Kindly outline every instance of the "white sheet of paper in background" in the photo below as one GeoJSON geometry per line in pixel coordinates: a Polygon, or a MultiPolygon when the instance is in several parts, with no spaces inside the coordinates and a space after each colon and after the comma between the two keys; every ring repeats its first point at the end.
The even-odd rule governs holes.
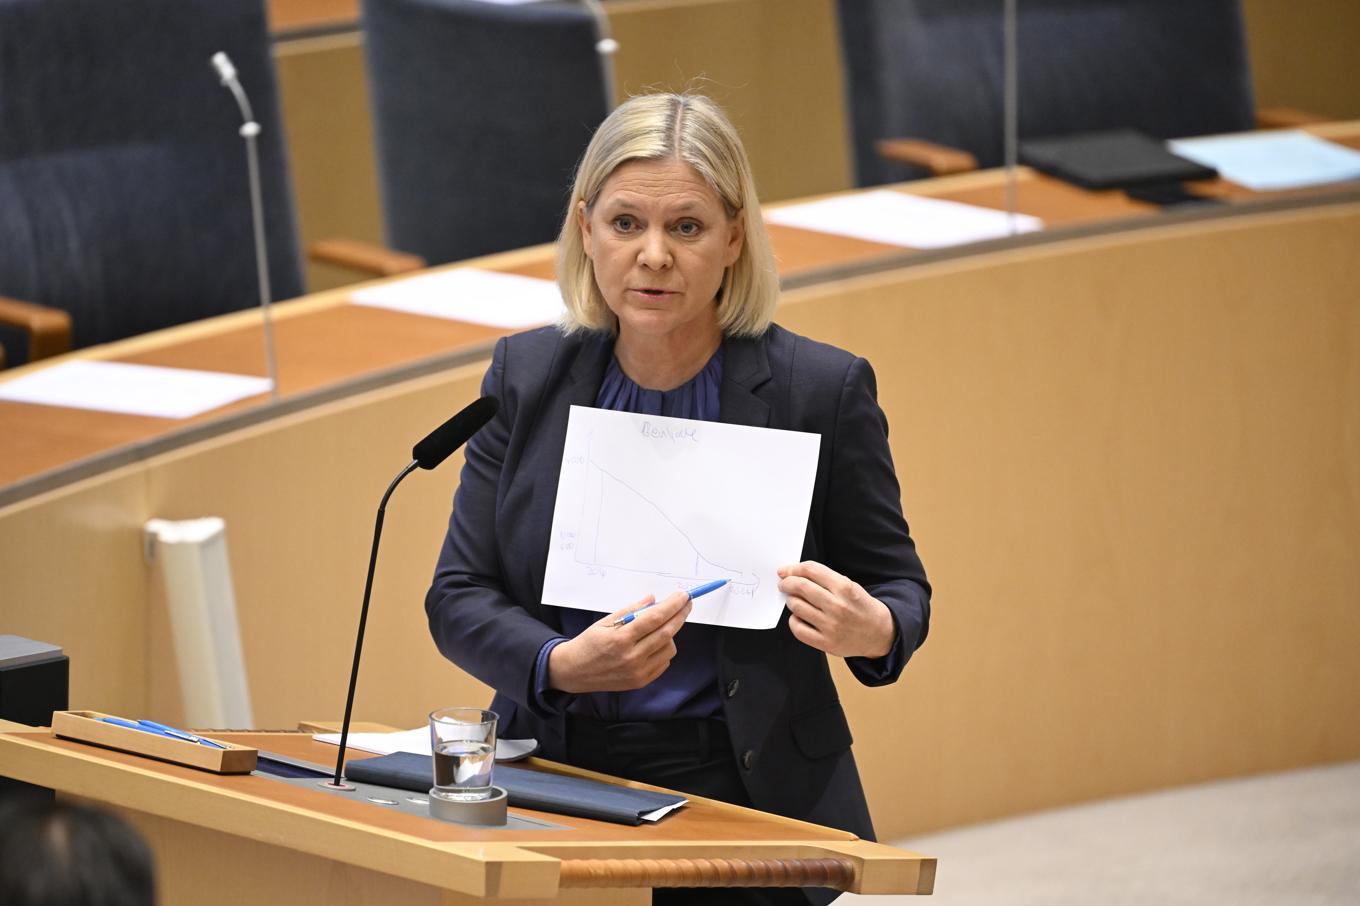
{"type": "MultiPolygon", "coordinates": [[[[939,248],[1004,237],[1011,234],[1011,216],[1004,211],[888,190],[876,190],[777,208],[766,213],[767,222],[881,243],[924,249],[939,248]]],[[[1014,230],[1018,233],[1043,229],[1042,220],[1029,215],[1015,214],[1014,230]]]]}
{"type": "Polygon", "coordinates": [[[572,406],[567,431],[545,577],[542,603],[609,613],[651,594],[658,598],[714,579],[729,579],[727,586],[695,600],[690,622],[756,629],[775,627],[787,600],[778,589],[777,567],[799,561],[807,525],[820,442],[815,434],[628,413],[572,406]]]}
{"type": "Polygon", "coordinates": [[[0,399],[21,402],[167,418],[188,418],[248,397],[268,392],[272,383],[266,378],[233,374],[105,361],[69,361],[0,384],[0,399]]]}
{"type": "Polygon", "coordinates": [[[524,328],[554,323],[565,310],[557,284],[553,281],[519,275],[468,268],[459,268],[438,273],[426,274],[356,291],[350,297],[352,303],[395,310],[408,313],[507,328],[524,328]]]}
{"type": "Polygon", "coordinates": [[[1175,153],[1218,170],[1221,177],[1254,191],[1276,191],[1360,179],[1360,152],[1303,132],[1290,130],[1205,137],[1170,141],[1166,144],[1175,153]]]}

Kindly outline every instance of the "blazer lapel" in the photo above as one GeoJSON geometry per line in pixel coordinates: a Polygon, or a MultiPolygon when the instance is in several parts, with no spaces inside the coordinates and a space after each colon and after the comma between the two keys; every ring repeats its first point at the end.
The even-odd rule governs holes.
{"type": "Polygon", "coordinates": [[[770,388],[771,369],[762,339],[738,338],[726,338],[723,342],[723,376],[720,388],[720,421],[725,423],[768,428],[770,420],[770,404],[764,396],[770,388]]]}
{"type": "MultiPolygon", "coordinates": [[[[519,470],[531,489],[521,523],[528,535],[526,549],[535,552],[533,562],[546,564],[570,409],[573,405],[594,406],[612,350],[612,338],[591,334],[578,343],[566,340],[559,344],[558,355],[573,356],[573,361],[550,365],[535,430],[542,441],[528,446],[530,453],[519,470]],[[561,374],[564,369],[566,373],[562,380],[554,381],[550,375],[561,374]]],[[[541,567],[531,575],[530,599],[537,608],[542,599],[545,570],[541,567]]],[[[541,607],[541,616],[555,628],[561,630],[558,608],[541,607]]]]}

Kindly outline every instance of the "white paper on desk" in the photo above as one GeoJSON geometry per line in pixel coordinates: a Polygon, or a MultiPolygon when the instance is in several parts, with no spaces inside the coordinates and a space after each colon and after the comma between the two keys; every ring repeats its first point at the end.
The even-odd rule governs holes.
{"type": "Polygon", "coordinates": [[[268,378],[108,361],[70,361],[39,370],[31,374],[0,384],[0,399],[28,403],[177,419],[191,417],[245,398],[268,392],[272,384],[268,378]]]}
{"type": "MultiPolygon", "coordinates": [[[[429,725],[408,730],[388,732],[349,733],[347,748],[380,755],[404,752],[427,756],[432,755],[429,725]]],[[[536,739],[497,739],[495,759],[500,762],[520,760],[538,750],[536,739]]],[[[339,746],[340,733],[313,734],[316,741],[339,746]]]]}
{"type": "Polygon", "coordinates": [[[1012,234],[1043,229],[1040,218],[1022,214],[1011,215],[1004,211],[890,190],[875,190],[782,207],[769,211],[765,220],[777,224],[886,244],[923,249],[940,248],[1005,237],[1012,234]]]}
{"type": "Polygon", "coordinates": [[[695,600],[689,622],[765,630],[776,626],[787,600],[778,589],[777,567],[799,561],[805,535],[820,444],[819,435],[572,406],[565,443],[544,584],[543,604],[609,613],[651,594],[658,598],[711,580],[728,579],[728,585],[695,600]]]}
{"type": "Polygon", "coordinates": [[[1168,148],[1176,154],[1217,169],[1221,177],[1251,190],[1263,192],[1307,187],[1360,178],[1360,152],[1300,131],[1288,130],[1167,141],[1168,148]]]}
{"type": "Polygon", "coordinates": [[[524,328],[549,324],[558,320],[564,309],[559,289],[554,281],[520,275],[466,268],[458,268],[437,273],[425,274],[356,291],[350,296],[352,303],[395,310],[408,313],[507,328],[524,328]]]}

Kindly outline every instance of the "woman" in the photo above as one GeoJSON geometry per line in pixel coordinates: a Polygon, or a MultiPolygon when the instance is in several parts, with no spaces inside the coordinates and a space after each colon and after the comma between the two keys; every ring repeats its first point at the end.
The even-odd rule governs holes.
{"type": "MultiPolygon", "coordinates": [[[[599,127],[581,162],[559,242],[557,274],[568,311],[562,324],[500,340],[482,390],[501,399],[500,413],[469,445],[450,525],[426,605],[433,636],[444,655],[498,691],[491,708],[502,716],[503,735],[538,738],[548,758],[845,829],[871,840],[873,832],[826,654],[845,657],[856,678],[870,686],[894,682],[927,631],[930,591],[905,523],[872,372],[865,361],[771,325],[778,284],[748,162],[735,131],[717,106],[704,97],[661,94],[632,98],[599,127]],[[544,571],[569,408],[572,404],[818,433],[822,439],[803,560],[779,571],[789,609],[774,630],[753,631],[684,624],[691,605],[683,593],[672,594],[619,628],[613,621],[653,601],[623,602],[608,616],[541,605],[544,571]]],[[[749,893],[757,901],[804,901],[797,891],[749,893]]]]}

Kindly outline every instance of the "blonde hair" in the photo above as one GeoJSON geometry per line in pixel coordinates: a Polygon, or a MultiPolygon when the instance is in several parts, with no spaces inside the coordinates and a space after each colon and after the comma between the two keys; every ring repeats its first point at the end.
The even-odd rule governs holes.
{"type": "Polygon", "coordinates": [[[592,208],[605,182],[619,166],[629,161],[679,159],[691,165],[719,196],[729,217],[741,218],[745,238],[736,262],[726,269],[718,296],[718,322],[725,335],[757,336],[769,326],[778,297],[778,279],[772,251],[761,213],[749,161],[737,132],[718,105],[703,95],[659,93],[633,97],[616,108],[597,129],[578,168],[557,248],[557,278],[567,311],[559,325],[566,332],[588,329],[617,332],[617,320],[598,289],[591,259],[586,255],[577,215],[578,204],[592,208]]]}

